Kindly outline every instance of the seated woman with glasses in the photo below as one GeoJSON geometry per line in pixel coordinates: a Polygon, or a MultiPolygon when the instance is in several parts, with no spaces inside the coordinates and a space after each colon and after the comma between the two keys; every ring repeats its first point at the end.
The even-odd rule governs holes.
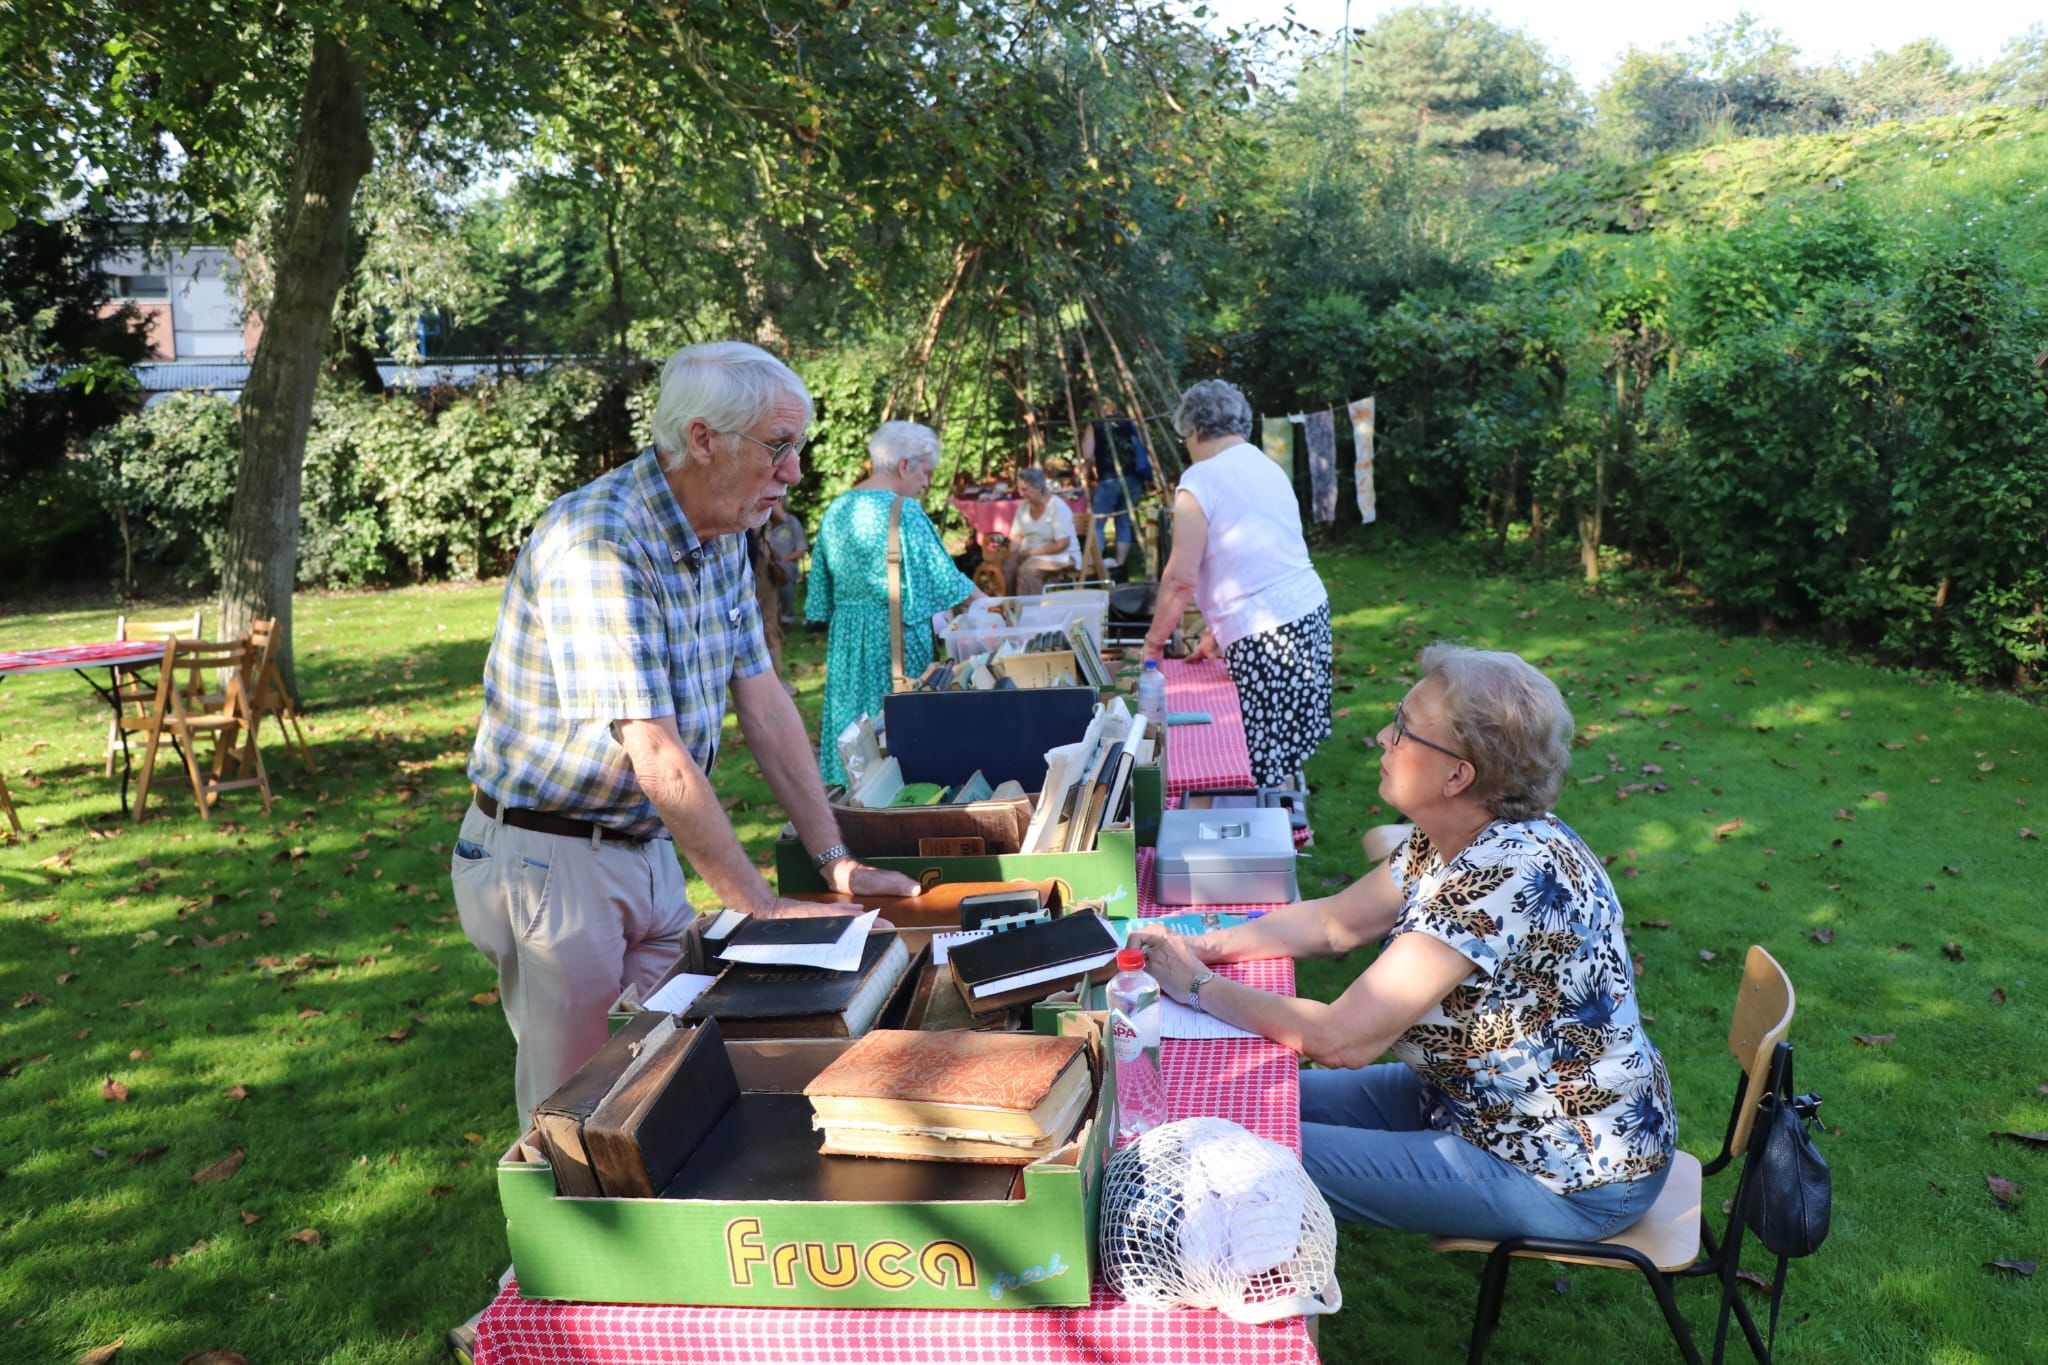
{"type": "Polygon", "coordinates": [[[1599,858],[1550,811],[1567,772],[1574,723],[1555,684],[1516,655],[1434,644],[1420,655],[1420,677],[1380,733],[1380,797],[1409,816],[1414,830],[1388,861],[1339,893],[1191,939],[1138,929],[1151,973],[1171,996],[1290,1047],[1321,1065],[1300,1073],[1303,1163],[1340,1218],[1396,1228],[1496,1240],[1515,1234],[1598,1240],[1640,1219],[1662,1188],[1676,1142],[1676,1118],[1663,1059],[1643,1030],[1619,900],[1599,858]],[[1218,976],[1204,964],[1277,956],[1338,956],[1384,941],[1374,960],[1333,1003],[1278,996],[1218,976]]]}
{"type": "Polygon", "coordinates": [[[869,440],[871,473],[833,501],[822,517],[813,545],[805,618],[814,623],[829,623],[825,689],[821,728],[820,769],[828,784],[847,781],[836,741],[841,731],[864,715],[878,715],[891,685],[892,653],[887,561],[891,508],[901,501],[899,521],[904,670],[913,679],[925,671],[933,657],[931,615],[982,594],[956,566],[919,500],[929,485],[941,452],[937,436],[928,426],[896,420],[880,426],[869,440]]]}

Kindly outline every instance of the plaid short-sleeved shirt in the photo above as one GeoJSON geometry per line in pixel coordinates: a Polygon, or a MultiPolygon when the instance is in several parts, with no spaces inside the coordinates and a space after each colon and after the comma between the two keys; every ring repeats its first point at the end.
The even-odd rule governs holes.
{"type": "Polygon", "coordinates": [[[729,683],[770,668],[743,534],[722,535],[699,545],[650,448],[628,464],[556,500],[542,516],[521,552],[505,592],[485,671],[483,714],[468,770],[469,778],[502,806],[564,814],[643,838],[662,833],[660,816],[638,786],[625,751],[610,732],[613,721],[674,716],[686,750],[708,772],[715,757],[729,683]]]}

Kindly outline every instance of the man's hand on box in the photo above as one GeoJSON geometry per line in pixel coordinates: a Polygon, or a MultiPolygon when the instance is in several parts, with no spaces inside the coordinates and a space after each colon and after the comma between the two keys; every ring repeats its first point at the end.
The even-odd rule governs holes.
{"type": "Polygon", "coordinates": [[[921,888],[915,880],[901,873],[872,867],[850,858],[842,858],[827,866],[822,872],[826,882],[833,890],[843,894],[900,897],[913,897],[921,894],[921,888]]]}

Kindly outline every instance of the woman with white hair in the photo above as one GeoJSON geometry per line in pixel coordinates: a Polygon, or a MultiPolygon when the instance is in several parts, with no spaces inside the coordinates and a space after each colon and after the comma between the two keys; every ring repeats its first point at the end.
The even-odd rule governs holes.
{"type": "Polygon", "coordinates": [[[1018,472],[1017,486],[1023,504],[1014,518],[1010,533],[1011,548],[1005,559],[1005,573],[1014,595],[1033,596],[1043,592],[1047,575],[1080,566],[1074,513],[1064,500],[1053,495],[1046,473],[1038,467],[1026,467],[1018,472]]]}
{"type": "Polygon", "coordinates": [[[1555,684],[1517,655],[1433,644],[1420,655],[1420,679],[1380,731],[1380,797],[1409,816],[1414,829],[1392,857],[1343,891],[1189,940],[1138,929],[1150,972],[1171,996],[1294,1049],[1323,1067],[1300,1073],[1303,1164],[1340,1218],[1398,1228],[1495,1240],[1516,1234],[1598,1240],[1635,1222],[1651,1207],[1669,1172],[1677,1124],[1664,1061],[1644,1031],[1618,897],[1600,859],[1550,811],[1568,770],[1573,721],[1555,684]],[[1266,957],[1339,956],[1385,940],[1372,964],[1332,1003],[1281,997],[1220,977],[1205,965],[1266,957]]]}
{"type": "Polygon", "coordinates": [[[869,440],[871,472],[827,507],[813,544],[805,618],[814,623],[830,622],[819,768],[828,782],[846,781],[836,742],[841,730],[864,715],[877,714],[891,683],[892,657],[887,558],[891,509],[900,503],[901,603],[905,673],[914,678],[930,665],[933,649],[929,617],[980,593],[955,565],[919,500],[929,485],[939,457],[939,440],[930,427],[894,420],[880,426],[869,440]]]}
{"type": "Polygon", "coordinates": [[[1158,660],[1191,600],[1200,606],[1207,626],[1197,658],[1219,645],[1239,697],[1253,779],[1261,786],[1287,786],[1330,732],[1333,657],[1328,595],[1309,558],[1293,487],[1273,462],[1246,440],[1252,428],[1252,410],[1239,389],[1223,380],[1205,380],[1184,391],[1173,419],[1185,447],[1190,461],[1175,495],[1172,548],[1164,568],[1143,657],[1158,660]]]}

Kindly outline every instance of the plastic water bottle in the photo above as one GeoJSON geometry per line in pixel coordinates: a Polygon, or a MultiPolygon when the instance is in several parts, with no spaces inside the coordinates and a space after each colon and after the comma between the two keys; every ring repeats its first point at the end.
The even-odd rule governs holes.
{"type": "Polygon", "coordinates": [[[1146,721],[1164,725],[1167,713],[1166,682],[1158,660],[1148,660],[1143,664],[1137,690],[1138,712],[1146,721]]]}
{"type": "Polygon", "coordinates": [[[1106,988],[1112,1046],[1116,1064],[1119,1146],[1166,1121],[1165,1093],[1160,1067],[1161,1014],[1158,983],[1146,972],[1143,950],[1127,947],[1119,952],[1115,961],[1119,971],[1106,988]]]}

